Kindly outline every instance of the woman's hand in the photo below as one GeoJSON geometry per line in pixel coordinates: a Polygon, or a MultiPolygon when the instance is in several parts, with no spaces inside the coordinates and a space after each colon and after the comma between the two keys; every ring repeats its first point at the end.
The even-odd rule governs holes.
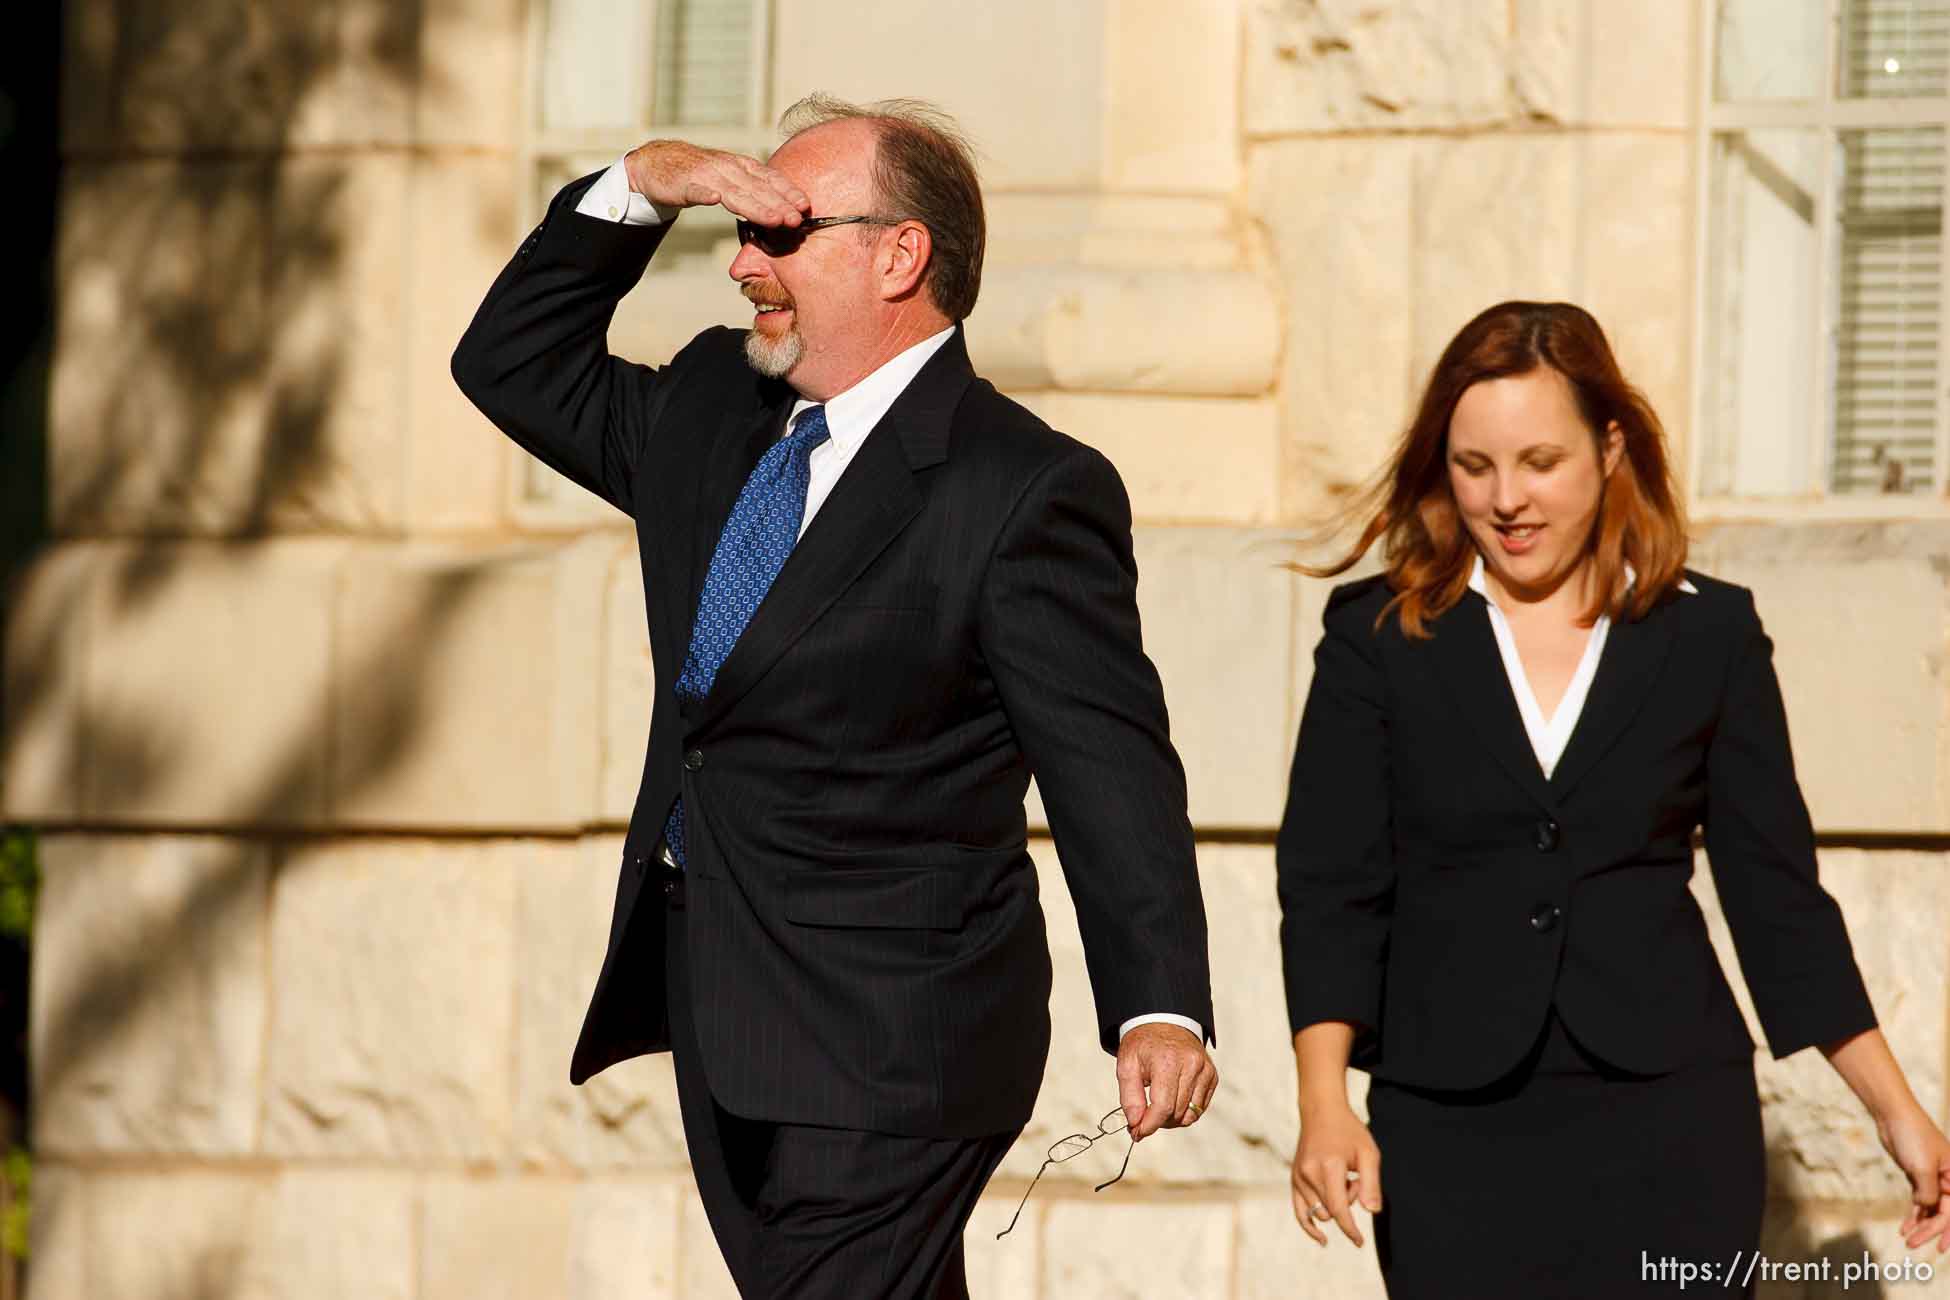
{"type": "Polygon", "coordinates": [[[1357,1247],[1365,1243],[1351,1211],[1356,1200],[1372,1214],[1381,1211],[1380,1153],[1369,1130],[1345,1101],[1302,1110],[1300,1136],[1292,1166],[1291,1183],[1295,1216],[1307,1234],[1324,1247],[1329,1239],[1321,1224],[1334,1221],[1357,1247]]]}
{"type": "Polygon", "coordinates": [[[1879,1029],[1872,1028],[1822,1047],[1831,1065],[1858,1097],[1874,1121],[1883,1147],[1911,1182],[1913,1205],[1899,1229],[1908,1247],[1914,1249],[1937,1237],[1939,1255],[1950,1250],[1950,1142],[1916,1099],[1879,1029]]]}
{"type": "Polygon", "coordinates": [[[1937,1237],[1939,1255],[1950,1250],[1950,1141],[1920,1106],[1912,1106],[1898,1113],[1893,1119],[1878,1123],[1878,1135],[1888,1153],[1911,1181],[1913,1205],[1900,1230],[1909,1249],[1914,1249],[1937,1237]]]}

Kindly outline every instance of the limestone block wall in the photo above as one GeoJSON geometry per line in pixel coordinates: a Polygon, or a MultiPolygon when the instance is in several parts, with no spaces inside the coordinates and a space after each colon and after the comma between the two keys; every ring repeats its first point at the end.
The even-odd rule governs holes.
{"type": "MultiPolygon", "coordinates": [[[[566,1060],[599,959],[651,701],[640,575],[625,522],[604,507],[525,499],[522,463],[451,388],[446,353],[531,215],[523,91],[539,0],[141,6],[70,0],[51,489],[57,538],[7,598],[0,814],[41,828],[46,874],[34,968],[35,1299],[706,1297],[732,1294],[690,1188],[667,1059],[636,1060],[571,1089],[566,1060]]],[[[1297,1121],[1279,974],[1272,840],[1327,588],[1284,569],[1305,526],[1378,463],[1442,342],[1476,309],[1504,296],[1572,296],[1593,307],[1683,444],[1692,376],[1694,0],[1102,0],[962,6],[779,2],[772,95],[930,93],[970,123],[989,154],[992,262],[970,342],[983,373],[1117,462],[1134,497],[1144,622],[1187,769],[1213,944],[1223,1094],[1198,1128],[1143,1144],[1124,1184],[1093,1196],[1111,1152],[1046,1177],[1014,1235],[994,1241],[1050,1143],[1113,1104],[1060,865],[1047,839],[1035,840],[1057,969],[1051,1068],[1036,1118],[978,1209],[967,1243],[977,1295],[1378,1298],[1372,1252],[1304,1244],[1284,1190],[1297,1121]],[[960,53],[914,84],[912,52],[953,29],[960,53]]],[[[1950,517],[1819,522],[1791,510],[1698,527],[1695,567],[1753,587],[1772,634],[1822,858],[1888,1031],[1927,1106],[1950,1117],[1950,517]]],[[[1772,1193],[1767,1245],[1777,1258],[1898,1258],[1902,1190],[1848,1094],[1817,1057],[1762,1058],[1772,1193]]],[[[737,306],[718,272],[663,274],[624,304],[611,343],[648,360],[737,306]]],[[[1704,862],[1697,883],[1729,969],[1733,962],[1704,862]]]]}

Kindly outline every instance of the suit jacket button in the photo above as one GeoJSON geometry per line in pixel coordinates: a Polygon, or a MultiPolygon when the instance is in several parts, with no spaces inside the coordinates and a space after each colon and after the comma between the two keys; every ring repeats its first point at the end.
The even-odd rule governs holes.
{"type": "Polygon", "coordinates": [[[634,872],[639,876],[643,875],[646,869],[646,860],[641,854],[632,856],[631,863],[634,872]]]}
{"type": "Polygon", "coordinates": [[[704,755],[700,749],[691,749],[684,756],[683,762],[686,769],[694,773],[700,771],[704,765],[704,755]]]}
{"type": "Polygon", "coordinates": [[[1559,907],[1548,903],[1536,905],[1529,918],[1532,928],[1540,934],[1547,933],[1554,929],[1560,921],[1562,913],[1559,907]]]}
{"type": "Polygon", "coordinates": [[[1537,823],[1534,832],[1534,844],[1538,851],[1547,853],[1555,850],[1561,839],[1561,829],[1555,821],[1549,819],[1537,823]]]}

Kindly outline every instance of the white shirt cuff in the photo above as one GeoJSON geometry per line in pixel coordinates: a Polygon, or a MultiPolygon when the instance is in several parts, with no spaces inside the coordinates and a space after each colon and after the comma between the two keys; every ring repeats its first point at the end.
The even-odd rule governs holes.
{"type": "Polygon", "coordinates": [[[662,208],[631,189],[624,160],[619,158],[583,195],[575,210],[581,215],[628,225],[660,225],[674,219],[676,211],[662,208]]]}
{"type": "Polygon", "coordinates": [[[1197,1021],[1181,1016],[1165,1013],[1159,1013],[1135,1017],[1125,1022],[1119,1027],[1119,1041],[1134,1029],[1142,1025],[1154,1023],[1164,1023],[1178,1026],[1189,1031],[1203,1044],[1205,1037],[1203,1027],[1197,1021]]]}

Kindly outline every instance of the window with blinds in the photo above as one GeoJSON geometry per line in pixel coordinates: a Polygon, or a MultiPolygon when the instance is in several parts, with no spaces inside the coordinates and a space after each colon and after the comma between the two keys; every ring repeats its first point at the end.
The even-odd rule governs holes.
{"type": "MultiPolygon", "coordinates": [[[[772,0],[533,0],[530,100],[523,160],[527,207],[511,237],[519,238],[566,183],[603,168],[646,140],[666,135],[764,158],[775,142],[770,88],[772,0]]],[[[655,314],[637,295],[655,295],[689,275],[708,275],[727,303],[739,302],[723,272],[735,247],[734,220],[719,207],[691,209],[662,242],[647,279],[619,307],[617,351],[657,355],[656,347],[630,333],[655,314]]],[[[528,526],[578,528],[605,517],[608,510],[517,449],[510,481],[515,516],[528,526]]]]}
{"type": "Polygon", "coordinates": [[[1946,127],[1950,127],[1950,0],[1710,0],[1713,76],[1705,90],[1703,129],[1710,167],[1706,192],[1695,482],[1707,497],[1940,496],[1950,482],[1950,420],[1946,420],[1943,247],[1946,127]]]}
{"type": "Polygon", "coordinates": [[[1855,0],[1843,6],[1839,36],[1841,43],[1839,64],[1841,98],[1928,98],[1943,95],[1946,75],[1950,70],[1950,4],[1942,0],[1855,0]]]}
{"type": "Polygon", "coordinates": [[[1937,451],[1939,330],[1942,300],[1941,243],[1945,151],[1943,129],[1843,131],[1841,138],[1840,224],[1833,451],[1829,477],[1832,491],[1896,493],[1927,490],[1933,484],[1937,451]]]}
{"type": "Polygon", "coordinates": [[[659,0],[655,41],[656,64],[654,122],[683,126],[721,126],[745,124],[751,117],[758,22],[753,0],[659,0]]]}

